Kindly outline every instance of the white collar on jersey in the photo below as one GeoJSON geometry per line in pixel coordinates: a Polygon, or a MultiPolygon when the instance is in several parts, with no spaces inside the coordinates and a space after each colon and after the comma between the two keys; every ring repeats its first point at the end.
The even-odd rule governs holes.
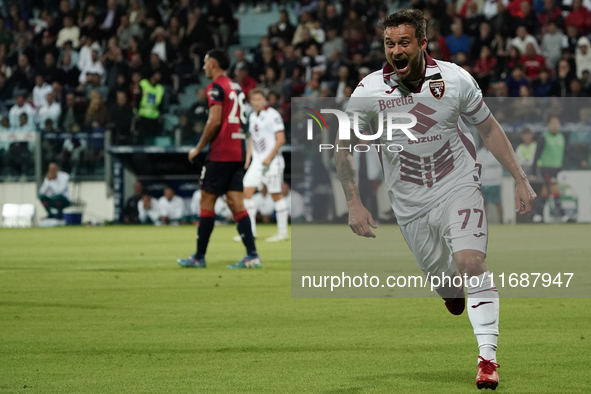
{"type": "Polygon", "coordinates": [[[410,91],[406,85],[402,83],[396,74],[392,66],[388,63],[382,68],[384,81],[388,86],[393,87],[392,92],[395,88],[399,88],[403,95],[407,95],[420,92],[420,91],[425,80],[438,80],[442,79],[440,68],[434,60],[425,51],[425,57],[426,69],[425,74],[422,80],[414,91],[410,91]]]}

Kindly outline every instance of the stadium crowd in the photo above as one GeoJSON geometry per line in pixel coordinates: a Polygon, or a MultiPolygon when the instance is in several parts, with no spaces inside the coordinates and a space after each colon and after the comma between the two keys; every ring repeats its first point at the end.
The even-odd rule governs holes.
{"type": "MultiPolygon", "coordinates": [[[[178,103],[187,86],[206,83],[200,68],[206,51],[216,47],[231,48],[234,61],[228,73],[242,86],[246,94],[255,87],[262,87],[269,95],[269,104],[283,114],[289,144],[290,98],[295,97],[348,97],[360,79],[385,63],[380,22],[394,8],[407,6],[422,9],[428,21],[428,51],[432,57],[454,62],[469,71],[487,96],[582,97],[591,94],[591,52],[589,36],[591,29],[591,0],[554,1],[550,0],[460,0],[455,2],[440,0],[415,0],[393,4],[376,0],[355,0],[343,1],[309,0],[281,4],[285,9],[254,48],[241,47],[238,31],[240,16],[246,5],[236,1],[218,0],[173,0],[160,2],[131,0],[55,1],[28,0],[20,2],[4,2],[0,17],[0,133],[11,131],[71,132],[113,130],[113,144],[154,144],[159,136],[173,136],[175,129],[165,126],[164,115],[171,114],[178,118],[176,129],[188,145],[196,142],[207,118],[205,89],[199,89],[191,107],[183,109],[178,103]]],[[[75,141],[64,141],[62,146],[58,143],[44,144],[44,154],[53,159],[61,155],[72,156],[79,147],[75,141]]],[[[269,1],[257,4],[257,11],[269,10],[269,1]]]]}

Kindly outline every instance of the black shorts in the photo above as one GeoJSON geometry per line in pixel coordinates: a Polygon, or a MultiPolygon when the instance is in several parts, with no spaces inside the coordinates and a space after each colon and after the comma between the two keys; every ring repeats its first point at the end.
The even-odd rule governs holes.
{"type": "Polygon", "coordinates": [[[543,178],[546,182],[548,186],[550,186],[557,183],[557,176],[561,169],[559,168],[542,167],[540,170],[543,178]]]}
{"type": "Polygon", "coordinates": [[[227,162],[211,161],[207,160],[202,168],[201,179],[201,189],[205,191],[219,196],[225,194],[229,191],[243,191],[243,178],[245,173],[244,162],[227,162]]]}

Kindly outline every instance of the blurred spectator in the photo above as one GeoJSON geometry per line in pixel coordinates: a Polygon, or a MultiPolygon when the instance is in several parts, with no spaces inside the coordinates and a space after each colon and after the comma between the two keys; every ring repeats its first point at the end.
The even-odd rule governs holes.
{"type": "Polygon", "coordinates": [[[265,90],[265,95],[267,95],[271,92],[282,92],[283,83],[277,77],[276,72],[274,68],[269,67],[261,78],[261,84],[258,86],[265,90]]]}
{"type": "Polygon", "coordinates": [[[62,112],[59,123],[61,127],[61,129],[67,132],[75,132],[79,131],[84,122],[85,112],[84,107],[82,103],[77,102],[76,97],[74,93],[68,93],[66,96],[66,100],[62,109],[62,112]]]}
{"type": "Polygon", "coordinates": [[[561,123],[559,117],[551,117],[548,123],[548,131],[543,132],[537,144],[534,160],[534,166],[539,166],[543,178],[545,183],[540,194],[536,200],[534,207],[534,213],[533,222],[538,223],[543,221],[543,211],[548,197],[552,196],[558,214],[565,222],[569,219],[561,205],[561,191],[557,184],[557,178],[558,172],[562,169],[566,144],[564,134],[560,131],[561,123]]]}
{"type": "Polygon", "coordinates": [[[352,36],[350,35],[354,32],[359,34],[361,38],[365,38],[367,33],[365,23],[361,20],[360,15],[355,9],[350,9],[347,14],[345,19],[343,23],[343,27],[342,34],[344,39],[346,40],[352,36]]]}
{"type": "Polygon", "coordinates": [[[519,163],[528,177],[535,177],[534,166],[534,160],[537,144],[534,139],[534,135],[532,131],[528,128],[524,128],[521,134],[522,143],[518,145],[515,152],[519,163]]]}
{"type": "Polygon", "coordinates": [[[271,45],[277,45],[278,41],[282,39],[286,42],[290,42],[292,41],[295,30],[289,19],[289,15],[286,10],[282,10],[279,14],[279,21],[275,24],[269,26],[268,33],[270,40],[271,45]]]}
{"type": "Polygon", "coordinates": [[[234,56],[236,60],[234,64],[230,68],[228,71],[228,76],[234,78],[237,69],[242,68],[246,68],[249,74],[254,73],[254,66],[249,62],[245,58],[245,54],[243,48],[239,48],[234,51],[234,56]]]}
{"type": "Polygon", "coordinates": [[[47,104],[46,96],[53,91],[52,86],[47,83],[42,75],[36,75],[36,84],[32,91],[33,97],[33,103],[34,107],[39,108],[42,106],[47,104]]]}
{"type": "Polygon", "coordinates": [[[20,92],[17,96],[15,105],[10,109],[9,114],[9,120],[11,128],[15,128],[20,127],[20,114],[26,113],[29,119],[33,119],[35,115],[35,111],[33,107],[27,102],[26,102],[24,93],[20,92]]]}
{"type": "Polygon", "coordinates": [[[532,99],[531,90],[528,85],[522,85],[519,89],[519,98],[516,102],[513,111],[514,120],[515,119],[521,122],[535,122],[541,119],[539,110],[537,105],[536,100],[532,99]]]}
{"type": "Polygon", "coordinates": [[[309,12],[303,12],[299,18],[299,23],[295,30],[291,44],[297,47],[301,43],[306,40],[310,38],[309,30],[314,28],[313,20],[309,12]]]}
{"type": "Polygon", "coordinates": [[[197,7],[187,15],[188,21],[184,40],[190,52],[198,55],[202,59],[203,59],[207,51],[214,48],[215,44],[213,36],[211,33],[207,24],[207,17],[202,14],[201,8],[197,7]]]}
{"type": "Polygon", "coordinates": [[[333,28],[327,31],[327,38],[322,47],[322,53],[327,59],[331,57],[333,51],[337,51],[340,55],[345,53],[345,42],[342,37],[337,35],[337,29],[333,28]]]}
{"type": "Polygon", "coordinates": [[[149,63],[143,70],[143,75],[147,77],[151,76],[155,73],[159,73],[159,82],[163,85],[172,85],[171,76],[171,71],[167,64],[160,59],[159,55],[155,53],[151,53],[149,59],[150,59],[149,63]]]}
{"type": "Polygon", "coordinates": [[[565,25],[572,25],[576,27],[580,35],[584,35],[588,34],[591,28],[591,12],[582,6],[582,0],[572,0],[571,10],[565,20],[565,25]]]}
{"type": "Polygon", "coordinates": [[[558,72],[554,80],[552,88],[552,96],[561,97],[567,97],[570,92],[570,82],[574,77],[571,71],[570,66],[568,61],[563,59],[558,62],[558,72]]]}
{"type": "Polygon", "coordinates": [[[583,36],[584,37],[579,38],[575,57],[576,65],[576,69],[577,77],[582,78],[583,70],[591,70],[591,53],[590,42],[587,37],[583,36]]]}
{"type": "Polygon", "coordinates": [[[66,53],[62,59],[62,63],[60,67],[60,72],[58,77],[58,81],[67,88],[73,88],[78,86],[79,82],[80,72],[76,66],[72,62],[71,53],[66,53]]]}
{"type": "Polygon", "coordinates": [[[104,18],[100,27],[104,30],[108,32],[109,36],[115,34],[120,23],[123,12],[118,8],[116,0],[107,0],[107,12],[104,18]]]}
{"type": "MultiPolygon", "coordinates": [[[[573,78],[570,82],[570,91],[567,97],[585,97],[586,95],[582,88],[582,84],[577,78],[573,78]]],[[[579,103],[575,102],[568,108],[576,114],[573,119],[568,119],[574,122],[580,121],[579,114],[579,103]]]]}
{"type": "Polygon", "coordinates": [[[533,12],[531,3],[528,1],[523,1],[519,4],[520,9],[514,17],[512,24],[514,27],[521,26],[525,28],[529,34],[534,35],[538,32],[539,28],[539,21],[537,16],[533,12]]]}
{"type": "Polygon", "coordinates": [[[146,138],[155,137],[160,133],[160,124],[161,106],[164,93],[164,89],[160,82],[160,72],[154,72],[149,79],[142,79],[139,84],[141,91],[141,99],[137,104],[137,118],[136,129],[141,133],[140,140],[144,142],[146,138]]]}
{"type": "Polygon", "coordinates": [[[108,117],[108,110],[105,102],[99,93],[95,91],[91,91],[88,96],[89,100],[89,104],[87,108],[84,124],[87,129],[104,126],[107,121],[108,117]]]}
{"type": "Polygon", "coordinates": [[[516,66],[511,73],[511,74],[505,81],[509,90],[509,97],[519,97],[519,91],[521,86],[528,86],[529,82],[524,73],[521,66],[516,66]]]}
{"type": "Polygon", "coordinates": [[[43,64],[38,65],[37,71],[38,75],[42,75],[47,82],[51,83],[57,80],[59,77],[60,70],[58,68],[56,64],[56,59],[53,53],[49,52],[45,54],[43,60],[43,64]]]}
{"type": "Polygon", "coordinates": [[[478,59],[481,57],[481,53],[482,47],[486,46],[490,49],[493,39],[491,28],[489,24],[484,22],[479,25],[478,30],[478,34],[474,40],[471,50],[470,54],[473,59],[478,59]]]}
{"type": "Polygon", "coordinates": [[[92,92],[97,92],[105,101],[108,97],[108,87],[102,84],[101,83],[101,77],[97,72],[92,71],[87,74],[86,77],[85,83],[78,86],[77,91],[87,96],[92,92]]]}
{"type": "Polygon", "coordinates": [[[474,67],[475,78],[479,86],[484,93],[487,92],[489,84],[493,75],[495,67],[497,62],[495,57],[492,54],[490,50],[487,46],[483,46],[480,53],[480,56],[474,67]]]}
{"type": "Polygon", "coordinates": [[[547,30],[542,38],[541,45],[541,49],[542,53],[545,57],[547,65],[550,69],[554,69],[556,63],[560,58],[561,54],[561,50],[563,43],[566,38],[564,34],[559,30],[558,30],[556,22],[550,21],[548,24],[547,30]]]}
{"type": "Polygon", "coordinates": [[[77,66],[80,70],[88,68],[93,62],[93,51],[97,52],[96,58],[98,61],[98,55],[101,49],[99,43],[90,38],[83,36],[80,40],[81,46],[79,52],[79,60],[77,66]]]}
{"type": "Polygon", "coordinates": [[[343,101],[342,99],[345,97],[344,92],[346,87],[352,83],[352,78],[351,80],[349,69],[347,66],[344,65],[338,68],[338,79],[334,87],[336,92],[335,96],[336,98],[336,102],[339,103],[343,101]]]}
{"type": "Polygon", "coordinates": [[[28,58],[24,53],[18,57],[18,63],[12,73],[11,82],[15,89],[25,89],[29,91],[33,88],[34,84],[34,80],[36,75],[36,71],[31,65],[28,58]]]}
{"type": "Polygon", "coordinates": [[[326,70],[326,58],[318,53],[318,46],[313,44],[309,46],[306,52],[306,56],[302,58],[301,62],[305,69],[305,80],[309,81],[313,73],[318,73],[323,75],[326,70]]]}
{"type": "Polygon", "coordinates": [[[55,96],[52,92],[46,95],[46,102],[39,107],[37,114],[38,123],[40,127],[44,127],[47,120],[52,120],[52,126],[58,124],[62,109],[60,105],[55,101],[55,96]]]}
{"type": "Polygon", "coordinates": [[[532,44],[537,54],[541,52],[538,44],[536,40],[532,35],[528,33],[527,29],[523,26],[518,26],[516,32],[517,36],[510,41],[510,45],[513,46],[519,50],[519,53],[523,54],[526,53],[527,47],[528,44],[532,44]]]}
{"type": "Polygon", "coordinates": [[[81,61],[84,59],[81,59],[79,82],[81,84],[87,83],[87,74],[96,74],[100,76],[102,81],[105,74],[105,70],[103,65],[99,57],[99,49],[91,49],[91,59],[89,63],[81,61]]]}
{"type": "Polygon", "coordinates": [[[162,62],[166,62],[171,54],[170,44],[167,39],[166,30],[162,27],[157,27],[152,36],[151,53],[155,54],[159,57],[162,62]]]}
{"type": "Polygon", "coordinates": [[[77,48],[79,46],[80,30],[74,23],[73,17],[69,15],[65,15],[63,22],[63,28],[59,32],[57,37],[56,46],[58,47],[62,47],[66,41],[71,41],[73,46],[77,48]]]}
{"type": "Polygon", "coordinates": [[[566,28],[566,36],[563,41],[562,48],[563,54],[566,50],[567,58],[569,59],[574,58],[578,44],[579,35],[576,25],[569,24],[566,28]]]}
{"type": "Polygon", "coordinates": [[[534,79],[532,82],[532,97],[549,97],[552,92],[552,83],[550,79],[550,75],[547,68],[541,68],[538,78],[534,79]]]}
{"type": "Polygon", "coordinates": [[[232,10],[231,5],[225,1],[227,0],[211,0],[207,16],[207,20],[210,26],[215,30],[218,35],[220,40],[220,44],[222,48],[227,48],[231,43],[232,38],[237,29],[232,10]]]}
{"type": "MultiPolygon", "coordinates": [[[[51,162],[60,160],[61,151],[64,141],[61,139],[42,139],[42,152],[43,162],[51,162]]],[[[41,123],[43,134],[51,133],[55,133],[54,122],[50,119],[46,119],[42,125],[41,123]]]]}
{"type": "Polygon", "coordinates": [[[124,13],[121,17],[120,24],[117,30],[116,34],[119,41],[120,46],[122,50],[128,50],[130,47],[130,41],[132,37],[136,37],[142,35],[142,31],[140,27],[136,24],[131,24],[130,21],[129,16],[124,13]]]}
{"type": "Polygon", "coordinates": [[[173,188],[168,187],[164,190],[164,194],[158,201],[158,205],[160,212],[160,221],[164,224],[178,225],[185,214],[185,210],[184,203],[183,199],[175,194],[173,188]]]}
{"type": "Polygon", "coordinates": [[[453,33],[446,37],[446,44],[448,48],[451,55],[455,55],[459,52],[469,53],[469,46],[469,40],[468,36],[463,33],[462,23],[458,19],[451,27],[453,33]]]}
{"type": "Polygon", "coordinates": [[[92,13],[87,12],[85,19],[81,27],[80,35],[86,37],[90,40],[97,42],[102,40],[104,37],[104,32],[100,28],[97,23],[96,16],[92,13]]]}
{"type": "Polygon", "coordinates": [[[587,96],[591,97],[591,72],[588,70],[583,70],[582,74],[581,83],[583,90],[586,92],[587,96]]]}
{"type": "Polygon", "coordinates": [[[240,86],[246,97],[248,97],[249,92],[256,87],[256,80],[249,75],[246,67],[243,66],[235,71],[235,80],[240,86]]]}
{"type": "Polygon", "coordinates": [[[485,18],[479,9],[479,5],[475,1],[471,1],[468,5],[465,19],[463,21],[463,26],[464,24],[466,34],[470,37],[477,37],[479,34],[479,29],[482,24],[486,22],[485,18]]]}
{"type": "Polygon", "coordinates": [[[69,175],[65,172],[59,170],[58,166],[54,163],[50,163],[42,185],[39,190],[39,199],[48,213],[48,217],[53,218],[61,219],[64,209],[71,205],[68,181],[69,183],[69,175]]]}
{"type": "Polygon", "coordinates": [[[564,20],[560,9],[554,0],[543,0],[543,9],[538,16],[538,20],[543,34],[550,28],[550,24],[554,24],[555,30],[557,27],[562,28],[564,25],[564,20]]]}
{"type": "Polygon", "coordinates": [[[145,11],[143,7],[141,7],[139,1],[137,0],[130,0],[129,3],[129,12],[128,10],[130,22],[132,24],[140,24],[143,20],[145,15],[145,11]]]}
{"type": "Polygon", "coordinates": [[[128,224],[140,224],[138,205],[141,201],[144,193],[142,183],[138,181],[134,183],[133,189],[134,193],[131,197],[129,197],[125,203],[122,214],[123,218],[123,223],[128,224]]]}
{"type": "Polygon", "coordinates": [[[160,225],[160,210],[158,206],[158,201],[154,198],[147,194],[143,194],[142,198],[137,204],[138,218],[141,224],[151,224],[160,225]]]}
{"type": "Polygon", "coordinates": [[[131,132],[134,114],[133,113],[133,108],[128,104],[127,95],[124,91],[118,91],[116,95],[116,103],[111,108],[109,112],[110,128],[112,132],[112,145],[128,145],[132,143],[131,132]]]}
{"type": "Polygon", "coordinates": [[[324,18],[322,18],[322,26],[325,31],[336,30],[340,34],[342,27],[342,20],[338,14],[336,8],[334,4],[328,4],[325,10],[324,18]]]}
{"type": "Polygon", "coordinates": [[[526,54],[521,58],[520,63],[524,70],[528,78],[533,79],[537,78],[542,68],[545,68],[545,61],[544,57],[536,52],[534,45],[530,43],[526,48],[526,54]]]}
{"type": "Polygon", "coordinates": [[[19,117],[19,121],[18,126],[12,131],[19,132],[28,132],[35,131],[34,121],[33,119],[35,118],[28,116],[25,112],[21,113],[19,117]]]}

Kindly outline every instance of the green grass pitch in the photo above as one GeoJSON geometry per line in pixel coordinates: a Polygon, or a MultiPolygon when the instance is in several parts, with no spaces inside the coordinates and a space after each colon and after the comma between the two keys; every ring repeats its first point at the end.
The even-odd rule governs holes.
{"type": "MultiPolygon", "coordinates": [[[[236,230],[233,226],[215,228],[208,254],[207,270],[180,269],[174,261],[193,252],[196,229],[190,226],[172,227],[121,227],[0,230],[0,393],[335,393],[475,393],[477,347],[466,312],[460,317],[451,316],[438,299],[292,299],[290,287],[290,243],[259,244],[264,269],[230,271],[224,267],[242,257],[243,245],[230,241],[236,230]]],[[[588,393],[591,364],[591,301],[587,299],[502,299],[499,352],[501,382],[496,393],[588,393]]],[[[494,266],[494,259],[511,261],[514,256],[541,248],[538,257],[542,263],[561,262],[573,255],[591,257],[591,226],[585,225],[533,226],[490,226],[489,265],[494,266]]],[[[380,226],[378,236],[390,232],[392,248],[405,253],[404,261],[415,264],[396,227],[380,226]]],[[[274,226],[260,226],[261,239],[274,233],[274,226]]],[[[323,227],[310,227],[307,231],[320,231],[323,227]]]]}

